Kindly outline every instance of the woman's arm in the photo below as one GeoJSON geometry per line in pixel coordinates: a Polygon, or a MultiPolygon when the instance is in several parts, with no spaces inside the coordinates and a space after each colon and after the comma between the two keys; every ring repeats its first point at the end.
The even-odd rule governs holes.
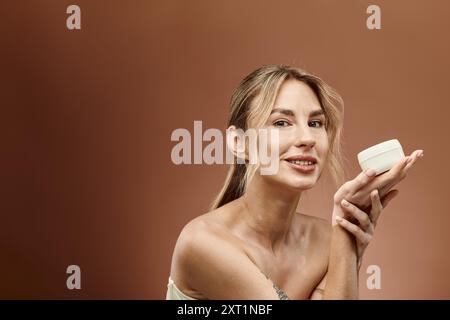
{"type": "Polygon", "coordinates": [[[341,227],[338,225],[334,225],[332,231],[332,237],[330,248],[330,253],[326,284],[323,295],[323,299],[358,299],[358,283],[357,260],[355,244],[355,241],[352,235],[347,232],[341,227]]]}
{"type": "MultiPolygon", "coordinates": [[[[358,273],[363,253],[365,249],[370,241],[373,234],[374,224],[378,218],[383,208],[382,203],[376,191],[370,193],[371,203],[369,207],[371,212],[366,213],[344,199],[367,186],[374,178],[375,174],[373,170],[367,170],[361,173],[354,179],[344,184],[336,193],[334,197],[334,205],[332,219],[332,226],[333,226],[330,249],[327,284],[324,293],[324,299],[358,299],[358,273]],[[349,217],[353,219],[359,223],[357,224],[351,223],[349,217]]],[[[386,195],[387,203],[397,194],[395,189],[386,195]]]]}
{"type": "Polygon", "coordinates": [[[326,299],[330,300],[335,299],[358,299],[358,280],[359,264],[355,269],[355,254],[354,241],[343,229],[336,225],[332,229],[332,238],[336,239],[331,242],[329,262],[329,270],[322,279],[312,293],[310,297],[311,300],[321,300],[326,299]],[[352,272],[356,269],[356,275],[352,272]],[[331,280],[327,281],[328,277],[331,280]]]}
{"type": "Polygon", "coordinates": [[[323,297],[325,299],[358,299],[358,265],[357,250],[354,236],[346,231],[337,221],[346,214],[342,206],[342,202],[347,195],[353,194],[369,183],[374,179],[375,173],[373,170],[366,170],[365,172],[361,172],[357,177],[341,186],[334,196],[334,204],[332,218],[332,232],[330,248],[329,262],[327,276],[327,281],[323,297]]]}

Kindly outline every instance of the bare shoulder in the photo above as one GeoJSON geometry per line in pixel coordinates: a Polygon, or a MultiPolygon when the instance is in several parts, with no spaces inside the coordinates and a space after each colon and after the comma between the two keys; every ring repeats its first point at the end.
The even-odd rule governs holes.
{"type": "Polygon", "coordinates": [[[227,245],[231,243],[238,246],[237,238],[235,238],[227,228],[225,223],[220,218],[220,210],[215,210],[201,215],[193,219],[185,225],[180,234],[177,244],[184,245],[189,245],[189,247],[199,242],[203,243],[204,242],[212,241],[219,245],[227,245]]]}
{"type": "Polygon", "coordinates": [[[195,279],[192,278],[193,271],[202,272],[202,266],[197,258],[201,252],[202,255],[208,255],[209,246],[205,244],[213,244],[220,251],[225,244],[226,234],[221,226],[208,219],[204,214],[189,221],[183,228],[178,237],[173,253],[170,272],[172,279],[184,293],[196,299],[206,299],[205,295],[196,289],[195,279]]]}
{"type": "Polygon", "coordinates": [[[230,229],[230,221],[232,221],[232,214],[236,211],[234,203],[230,203],[212,211],[203,214],[193,219],[185,225],[180,234],[178,241],[181,244],[194,244],[190,242],[205,241],[211,240],[215,242],[219,245],[235,245],[237,249],[242,247],[238,238],[234,236],[230,229]]]}
{"type": "Polygon", "coordinates": [[[171,273],[175,280],[186,294],[198,299],[276,299],[277,297],[270,283],[260,272],[241,247],[238,239],[231,234],[219,221],[206,214],[190,221],[183,229],[177,241],[172,261],[172,268],[171,273]]]}
{"type": "Polygon", "coordinates": [[[227,232],[226,228],[218,222],[211,219],[206,214],[191,220],[182,230],[177,241],[176,247],[180,252],[189,254],[191,250],[199,249],[204,246],[205,243],[214,243],[219,248],[223,246],[228,246],[235,241],[229,232],[227,232]]]}

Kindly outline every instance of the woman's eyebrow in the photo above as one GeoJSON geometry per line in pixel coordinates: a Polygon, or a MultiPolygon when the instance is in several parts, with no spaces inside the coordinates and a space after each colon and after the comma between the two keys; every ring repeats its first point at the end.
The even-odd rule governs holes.
{"type": "Polygon", "coordinates": [[[317,109],[319,110],[315,110],[311,112],[310,113],[310,117],[312,117],[320,115],[324,115],[324,110],[322,109],[317,109]]]}
{"type": "MultiPolygon", "coordinates": [[[[295,116],[295,114],[292,110],[283,108],[274,108],[271,112],[271,114],[276,113],[280,113],[284,114],[288,116],[295,116]]],[[[310,112],[310,117],[318,116],[319,115],[324,115],[324,113],[323,109],[318,109],[310,112]]]]}
{"type": "Polygon", "coordinates": [[[271,114],[276,113],[280,113],[284,114],[288,116],[295,116],[295,114],[292,110],[283,108],[274,108],[271,112],[271,114]]]}

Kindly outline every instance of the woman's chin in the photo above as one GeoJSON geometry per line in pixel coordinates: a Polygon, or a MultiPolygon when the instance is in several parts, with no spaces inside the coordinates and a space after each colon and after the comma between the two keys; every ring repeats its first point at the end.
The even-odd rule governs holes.
{"type": "Polygon", "coordinates": [[[278,185],[278,187],[284,188],[298,192],[299,192],[313,188],[317,183],[318,177],[315,175],[306,176],[302,177],[292,177],[292,174],[287,176],[276,176],[275,178],[268,176],[265,177],[272,183],[278,185]]]}
{"type": "Polygon", "coordinates": [[[305,178],[298,181],[290,181],[286,183],[287,186],[298,191],[307,190],[313,188],[316,184],[317,180],[315,179],[309,178],[305,178]]]}

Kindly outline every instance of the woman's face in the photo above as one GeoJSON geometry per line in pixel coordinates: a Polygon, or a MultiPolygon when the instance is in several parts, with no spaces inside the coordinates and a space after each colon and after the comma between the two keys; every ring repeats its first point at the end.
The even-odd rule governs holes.
{"type": "Polygon", "coordinates": [[[327,159],[326,159],[329,146],[326,128],[326,119],[321,108],[320,102],[311,88],[306,84],[300,81],[291,79],[284,82],[280,88],[279,93],[273,106],[271,115],[266,123],[265,127],[274,130],[278,130],[279,136],[279,164],[277,173],[273,175],[262,175],[263,178],[297,189],[308,189],[313,187],[319,178],[327,159]],[[309,162],[304,162],[312,160],[312,164],[309,162]]]}

